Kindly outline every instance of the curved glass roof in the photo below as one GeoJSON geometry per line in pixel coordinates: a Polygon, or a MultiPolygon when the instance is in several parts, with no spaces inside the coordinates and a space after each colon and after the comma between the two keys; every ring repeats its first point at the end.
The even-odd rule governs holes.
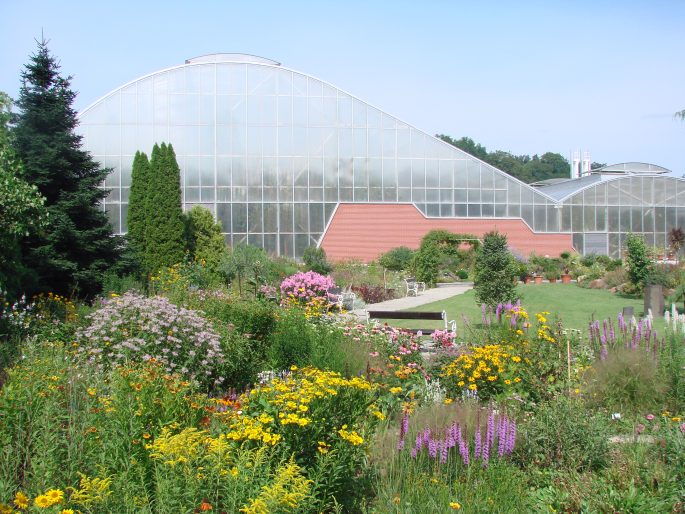
{"type": "Polygon", "coordinates": [[[625,162],[627,163],[622,163],[605,166],[601,168],[592,170],[592,173],[618,173],[635,174],[639,173],[652,174],[659,174],[670,173],[670,170],[654,164],[637,162],[625,162]]]}
{"type": "Polygon", "coordinates": [[[227,62],[238,62],[262,64],[280,66],[281,63],[273,60],[251,54],[233,53],[216,53],[212,54],[208,54],[188,59],[184,62],[187,64],[212,63],[227,62]]]}

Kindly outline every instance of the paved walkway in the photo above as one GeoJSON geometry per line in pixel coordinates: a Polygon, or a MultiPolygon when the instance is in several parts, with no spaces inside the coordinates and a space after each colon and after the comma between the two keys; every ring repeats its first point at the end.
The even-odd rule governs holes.
{"type": "Polygon", "coordinates": [[[366,319],[366,310],[381,310],[394,311],[410,309],[422,305],[449,298],[465,292],[473,288],[473,283],[469,282],[457,283],[434,288],[428,289],[416,296],[410,296],[382,302],[375,304],[367,304],[364,309],[356,309],[350,312],[361,318],[366,319]]]}

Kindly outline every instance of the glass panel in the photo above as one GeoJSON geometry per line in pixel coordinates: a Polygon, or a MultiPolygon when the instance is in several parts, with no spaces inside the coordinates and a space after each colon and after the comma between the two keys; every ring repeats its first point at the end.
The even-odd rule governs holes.
{"type": "Polygon", "coordinates": [[[243,203],[233,203],[232,206],[232,231],[235,235],[235,233],[243,232],[247,232],[247,205],[243,203]]]}
{"type": "Polygon", "coordinates": [[[272,203],[265,203],[263,206],[263,225],[264,232],[278,232],[278,204],[272,203]]]}
{"type": "Polygon", "coordinates": [[[480,217],[481,215],[481,205],[479,204],[468,204],[467,213],[468,217],[480,217]]]}
{"type": "Polygon", "coordinates": [[[249,203],[248,206],[248,231],[251,233],[256,233],[263,232],[262,215],[262,203],[249,203]]]}
{"type": "Polygon", "coordinates": [[[439,161],[432,159],[426,159],[425,163],[426,167],[426,187],[439,187],[439,161]]]}
{"type": "Polygon", "coordinates": [[[308,208],[308,204],[296,203],[294,206],[294,231],[297,233],[306,233],[309,231],[308,208]]]}
{"type": "Polygon", "coordinates": [[[546,230],[546,210],[544,206],[540,205],[534,205],[534,222],[533,226],[534,230],[538,232],[542,232],[546,230]]]}
{"type": "Polygon", "coordinates": [[[310,231],[315,232],[322,232],[324,228],[323,209],[323,204],[319,203],[313,203],[309,205],[309,209],[310,231]]]}
{"type": "Polygon", "coordinates": [[[607,208],[600,204],[596,208],[595,214],[596,216],[596,231],[607,231],[606,222],[606,212],[607,208]]]}
{"type": "Polygon", "coordinates": [[[595,209],[594,205],[587,205],[583,208],[584,210],[584,231],[593,231],[596,229],[595,218],[595,209]]]}
{"type": "Polygon", "coordinates": [[[280,203],[279,206],[279,226],[280,232],[293,232],[293,204],[287,203],[280,203]]]}
{"type": "Polygon", "coordinates": [[[618,232],[620,229],[620,212],[619,208],[614,206],[609,206],[611,207],[607,207],[608,219],[608,232],[618,232]]]}

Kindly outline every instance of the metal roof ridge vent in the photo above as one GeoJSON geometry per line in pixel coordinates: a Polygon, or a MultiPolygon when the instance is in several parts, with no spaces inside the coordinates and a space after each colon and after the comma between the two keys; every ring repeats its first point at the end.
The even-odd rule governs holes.
{"type": "Polygon", "coordinates": [[[211,63],[230,62],[245,63],[264,64],[276,66],[280,66],[282,64],[276,61],[255,55],[238,53],[215,53],[211,54],[207,54],[185,60],[185,64],[211,63]]]}

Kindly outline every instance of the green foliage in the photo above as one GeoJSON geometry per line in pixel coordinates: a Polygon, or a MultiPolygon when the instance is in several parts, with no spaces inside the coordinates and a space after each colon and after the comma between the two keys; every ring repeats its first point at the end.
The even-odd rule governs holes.
{"type": "Polygon", "coordinates": [[[667,390],[658,369],[658,364],[650,352],[642,349],[617,348],[609,352],[605,360],[597,361],[587,372],[584,377],[585,385],[583,389],[591,406],[603,405],[615,412],[621,412],[638,413],[661,408],[663,397],[667,390]]]}
{"type": "Polygon", "coordinates": [[[191,259],[202,262],[205,266],[211,270],[216,270],[227,251],[220,223],[215,221],[211,211],[201,206],[194,206],[191,210],[184,214],[185,233],[187,249],[191,259]]]}
{"type": "Polygon", "coordinates": [[[127,239],[136,259],[147,273],[153,272],[145,261],[148,244],[148,237],[150,221],[154,209],[152,196],[150,163],[146,154],[138,151],[135,155],[132,167],[131,184],[129,198],[129,205],[127,217],[127,239]]]}
{"type": "Polygon", "coordinates": [[[424,282],[429,287],[435,285],[438,275],[438,267],[440,255],[439,249],[433,245],[422,246],[414,256],[412,267],[414,268],[416,281],[424,282]]]}
{"type": "Polygon", "coordinates": [[[632,284],[638,287],[642,287],[650,272],[651,262],[649,258],[646,245],[643,237],[639,235],[630,233],[625,242],[627,250],[626,264],[629,278],[632,284]]]}
{"type": "Polygon", "coordinates": [[[414,251],[407,247],[401,246],[390,250],[381,256],[379,260],[380,265],[389,270],[396,271],[404,271],[410,266],[414,255],[414,251]]]}
{"type": "Polygon", "coordinates": [[[300,309],[288,309],[280,315],[277,324],[269,337],[269,353],[271,368],[276,370],[289,369],[291,365],[303,366],[309,363],[312,352],[316,333],[300,309]]]}
{"type": "Polygon", "coordinates": [[[494,232],[490,232],[484,235],[483,245],[477,254],[476,263],[476,273],[474,283],[476,302],[480,304],[485,304],[494,308],[499,303],[513,302],[517,297],[516,287],[517,271],[515,260],[507,247],[507,240],[505,235],[494,232]]]}
{"type": "Polygon", "coordinates": [[[320,274],[325,275],[329,274],[332,270],[332,267],[327,260],[325,250],[319,247],[311,246],[304,250],[302,259],[305,265],[306,271],[313,271],[320,274]]]}
{"type": "Polygon", "coordinates": [[[238,283],[239,294],[243,295],[243,286],[246,281],[253,286],[254,296],[256,297],[259,286],[263,284],[273,276],[274,272],[270,258],[263,249],[247,244],[238,244],[229,251],[220,264],[219,271],[225,278],[229,282],[236,278],[238,283]]]}
{"type": "Polygon", "coordinates": [[[22,167],[9,143],[11,136],[8,127],[10,116],[11,99],[4,93],[0,91],[0,291],[5,291],[12,299],[20,294],[21,280],[27,271],[22,264],[19,242],[25,236],[38,233],[48,226],[48,215],[45,205],[45,200],[40,194],[36,186],[28,183],[21,178],[23,171],[22,167]]]}
{"type": "Polygon", "coordinates": [[[570,167],[569,163],[560,153],[546,152],[542,156],[534,155],[523,155],[517,156],[505,151],[488,152],[486,148],[467,137],[456,140],[446,135],[436,135],[440,139],[466,152],[527,183],[535,182],[553,178],[567,178],[570,167]]]}
{"type": "Polygon", "coordinates": [[[146,203],[147,224],[145,228],[146,232],[145,240],[146,244],[143,261],[150,272],[154,273],[164,267],[168,267],[181,262],[184,257],[185,244],[184,237],[184,228],[181,203],[180,171],[172,145],[163,143],[159,146],[155,144],[150,161],[149,188],[152,192],[150,204],[146,203]]]}
{"type": "Polygon", "coordinates": [[[581,402],[562,396],[558,396],[539,407],[536,413],[519,426],[519,434],[521,443],[516,446],[515,455],[520,464],[525,467],[535,466],[541,468],[561,468],[580,471],[597,470],[607,465],[609,456],[608,439],[606,429],[599,416],[586,411],[581,402]]]}
{"type": "Polygon", "coordinates": [[[430,231],[422,238],[421,247],[428,246],[434,246],[438,248],[442,254],[451,255],[456,255],[461,244],[467,244],[476,250],[480,247],[480,241],[478,237],[472,234],[465,234],[453,233],[446,230],[437,229],[430,231]]]}
{"type": "Polygon", "coordinates": [[[21,242],[22,258],[27,269],[31,270],[31,280],[26,280],[23,288],[29,292],[42,291],[54,291],[69,295],[75,292],[84,296],[91,296],[100,291],[103,272],[113,265],[119,254],[119,239],[112,236],[112,229],[99,203],[108,192],[99,187],[108,173],[89,154],[81,149],[81,138],[75,132],[78,121],[72,105],[76,94],[70,89],[70,79],[61,77],[56,59],[50,54],[45,41],[41,41],[22,74],[23,83],[17,103],[21,111],[12,132],[12,144],[23,165],[22,179],[35,186],[45,199],[51,226],[43,232],[24,238],[21,242]]]}

